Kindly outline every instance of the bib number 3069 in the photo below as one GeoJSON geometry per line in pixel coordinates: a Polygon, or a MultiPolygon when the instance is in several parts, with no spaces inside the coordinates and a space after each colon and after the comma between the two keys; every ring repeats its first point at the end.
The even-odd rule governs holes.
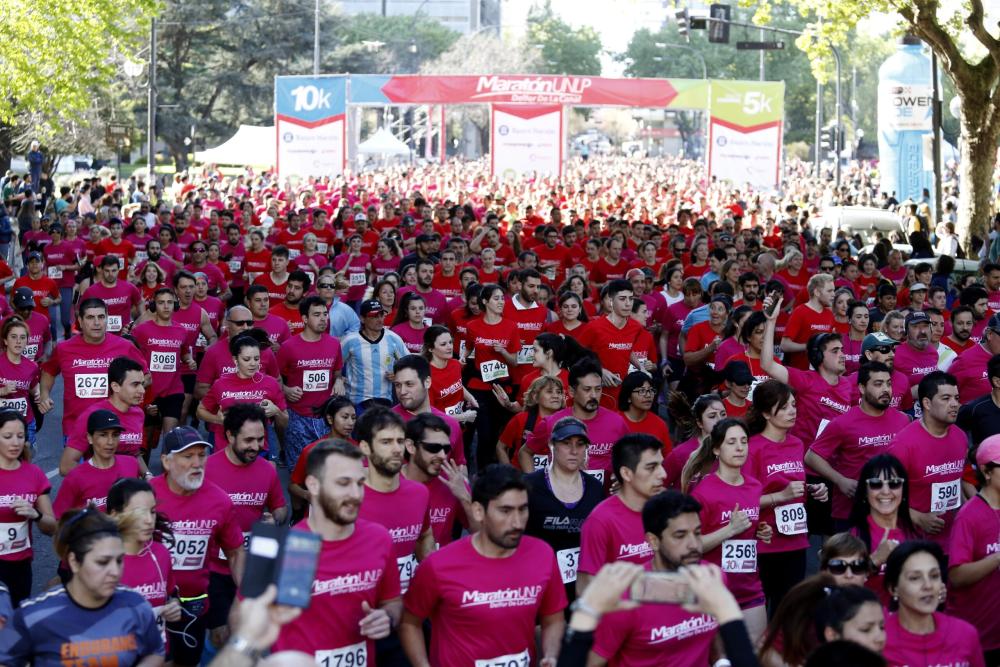
{"type": "Polygon", "coordinates": [[[365,641],[355,644],[332,650],[324,650],[315,652],[315,662],[322,667],[366,667],[368,663],[367,660],[367,645],[365,641]]]}

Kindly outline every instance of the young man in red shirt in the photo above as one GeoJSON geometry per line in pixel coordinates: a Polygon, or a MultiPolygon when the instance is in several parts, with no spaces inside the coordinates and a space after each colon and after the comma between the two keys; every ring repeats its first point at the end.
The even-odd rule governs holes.
{"type": "Polygon", "coordinates": [[[833,332],[834,318],[831,308],[835,291],[833,278],[827,274],[818,274],[809,279],[807,286],[809,300],[792,311],[780,344],[781,348],[787,354],[785,365],[805,370],[809,367],[806,352],[806,344],[812,335],[833,332]]]}

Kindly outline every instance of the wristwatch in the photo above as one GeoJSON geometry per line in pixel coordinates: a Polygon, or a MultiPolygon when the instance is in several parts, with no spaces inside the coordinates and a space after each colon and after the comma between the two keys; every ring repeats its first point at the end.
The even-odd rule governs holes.
{"type": "Polygon", "coordinates": [[[235,651],[249,658],[255,663],[259,660],[264,651],[256,648],[250,644],[249,640],[239,635],[234,635],[229,639],[228,644],[235,651]]]}

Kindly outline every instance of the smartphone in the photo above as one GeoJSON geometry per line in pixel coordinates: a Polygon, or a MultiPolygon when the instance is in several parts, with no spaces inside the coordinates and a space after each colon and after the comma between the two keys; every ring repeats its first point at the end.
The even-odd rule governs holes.
{"type": "Polygon", "coordinates": [[[771,316],[774,312],[777,307],[778,299],[783,296],[782,291],[778,290],[774,290],[768,295],[771,299],[771,305],[767,308],[766,313],[767,316],[771,316]]]}
{"type": "Polygon", "coordinates": [[[276,603],[304,609],[308,608],[311,601],[313,583],[322,544],[321,537],[314,533],[291,529],[285,536],[281,558],[281,565],[277,573],[276,583],[277,587],[276,603]]]}
{"type": "Polygon", "coordinates": [[[284,535],[282,529],[274,524],[259,522],[253,525],[251,534],[247,543],[247,558],[240,591],[244,597],[257,597],[262,594],[268,585],[274,581],[282,543],[284,535]]]}
{"type": "Polygon", "coordinates": [[[640,602],[658,604],[692,604],[696,602],[696,597],[688,585],[679,574],[671,572],[644,572],[632,585],[630,589],[630,599],[640,602]]]}

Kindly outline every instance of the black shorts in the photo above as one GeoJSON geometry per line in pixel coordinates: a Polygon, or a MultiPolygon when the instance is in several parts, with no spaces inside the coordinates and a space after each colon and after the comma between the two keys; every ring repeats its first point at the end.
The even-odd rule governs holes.
{"type": "Polygon", "coordinates": [[[184,389],[184,393],[189,395],[193,394],[196,382],[196,375],[192,373],[193,374],[183,374],[181,377],[184,389]]]}
{"type": "Polygon", "coordinates": [[[205,616],[206,627],[210,630],[226,625],[231,607],[233,603],[237,589],[236,585],[231,575],[211,572],[208,586],[209,604],[209,609],[205,616]]]}
{"type": "Polygon", "coordinates": [[[184,400],[184,394],[170,394],[172,395],[161,396],[153,400],[153,404],[157,406],[159,414],[161,418],[173,418],[179,420],[184,400]]]}

